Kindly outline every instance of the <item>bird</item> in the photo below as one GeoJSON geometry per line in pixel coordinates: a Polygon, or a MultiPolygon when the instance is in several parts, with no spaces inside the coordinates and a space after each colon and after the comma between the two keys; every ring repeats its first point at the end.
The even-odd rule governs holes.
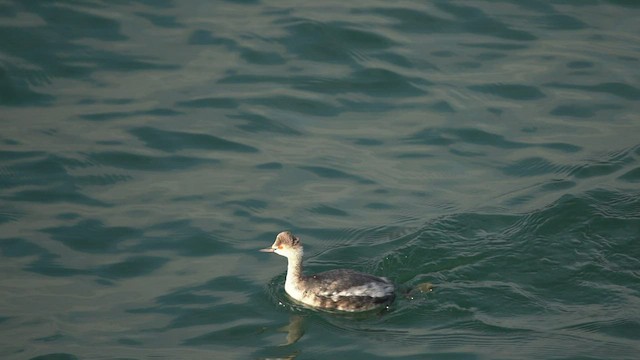
{"type": "Polygon", "coordinates": [[[277,254],[288,258],[288,265],[285,283],[285,291],[293,299],[303,304],[313,308],[325,310],[334,310],[348,312],[359,312],[388,307],[394,300],[396,296],[396,290],[394,284],[386,278],[359,272],[349,269],[337,269],[310,275],[303,275],[303,260],[304,250],[299,238],[295,236],[289,231],[284,231],[279,233],[271,247],[259,251],[277,254]]]}

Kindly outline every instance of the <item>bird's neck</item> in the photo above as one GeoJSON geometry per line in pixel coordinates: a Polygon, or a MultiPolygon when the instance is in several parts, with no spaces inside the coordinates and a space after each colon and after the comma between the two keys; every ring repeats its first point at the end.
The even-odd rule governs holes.
{"type": "Polygon", "coordinates": [[[303,257],[303,253],[302,248],[301,250],[288,258],[288,265],[285,286],[286,289],[294,289],[292,288],[300,289],[302,284],[302,280],[303,274],[302,272],[303,268],[302,261],[303,257]]]}

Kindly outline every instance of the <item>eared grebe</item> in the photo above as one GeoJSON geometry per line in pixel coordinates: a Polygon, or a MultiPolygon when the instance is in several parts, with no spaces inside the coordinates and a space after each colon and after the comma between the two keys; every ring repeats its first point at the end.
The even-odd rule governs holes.
{"type": "Polygon", "coordinates": [[[347,269],[339,269],[308,276],[302,274],[303,247],[299,239],[290,232],[286,231],[278,234],[274,243],[270,248],[259,250],[263,252],[272,252],[288,258],[288,266],[285,284],[285,290],[293,299],[310,306],[319,308],[354,312],[359,311],[364,311],[382,307],[391,303],[395,297],[395,291],[394,286],[388,279],[358,272],[347,269]]]}

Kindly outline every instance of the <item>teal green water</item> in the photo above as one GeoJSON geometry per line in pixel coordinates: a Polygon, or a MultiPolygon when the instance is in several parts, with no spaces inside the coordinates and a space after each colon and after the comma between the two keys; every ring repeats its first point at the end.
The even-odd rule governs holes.
{"type": "Polygon", "coordinates": [[[640,11],[636,0],[334,2],[264,1],[20,1],[0,2],[0,356],[4,359],[216,359],[279,358],[320,359],[634,359],[640,351],[640,11]],[[400,296],[386,313],[345,316],[309,310],[292,303],[283,290],[285,258],[257,252],[285,228],[297,233],[305,244],[307,272],[346,267],[388,277],[405,290],[430,282],[434,291],[400,296]]]}

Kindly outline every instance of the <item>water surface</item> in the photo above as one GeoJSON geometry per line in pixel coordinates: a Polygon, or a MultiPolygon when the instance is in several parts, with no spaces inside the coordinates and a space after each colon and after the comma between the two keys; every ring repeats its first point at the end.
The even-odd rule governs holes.
{"type": "Polygon", "coordinates": [[[633,1],[384,1],[307,3],[288,1],[8,1],[0,4],[0,266],[0,355],[6,359],[219,358],[513,359],[517,358],[592,359],[630,359],[640,351],[640,123],[639,119],[640,7],[633,1]],[[283,291],[285,259],[255,251],[271,244],[278,231],[293,230],[304,241],[309,272],[345,267],[389,277],[405,290],[429,281],[435,291],[401,296],[387,312],[350,318],[300,308],[283,291]]]}

